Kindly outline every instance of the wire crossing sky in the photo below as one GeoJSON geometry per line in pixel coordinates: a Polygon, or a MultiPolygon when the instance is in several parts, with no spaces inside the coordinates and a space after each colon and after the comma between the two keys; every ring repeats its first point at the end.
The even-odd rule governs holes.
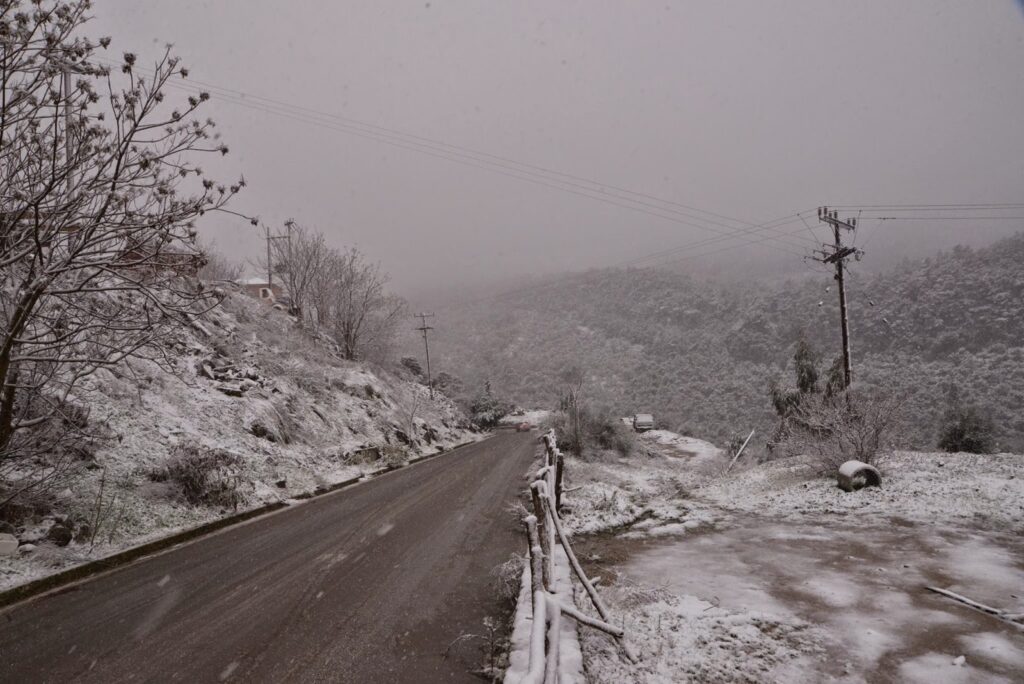
{"type": "MultiPolygon", "coordinates": [[[[243,172],[250,184],[237,207],[277,227],[290,217],[324,231],[336,244],[356,244],[391,272],[400,291],[421,292],[628,262],[646,265],[679,259],[677,266],[713,274],[730,270],[766,275],[791,267],[814,238],[795,214],[821,204],[865,212],[875,267],[961,242],[981,244],[1024,227],[1023,211],[979,211],[989,205],[1020,203],[1024,163],[1024,69],[1024,13],[1017,2],[964,3],[951,0],[846,3],[796,2],[524,2],[338,3],[310,0],[294,5],[266,0],[97,1],[92,33],[114,36],[110,60],[129,50],[148,58],[172,42],[196,81],[213,95],[209,108],[233,152],[213,170],[228,178],[243,172]],[[883,211],[886,205],[934,205],[966,203],[940,220],[934,211],[883,211]]],[[[200,227],[227,253],[248,258],[260,250],[258,235],[247,225],[216,216],[200,227]]]]}

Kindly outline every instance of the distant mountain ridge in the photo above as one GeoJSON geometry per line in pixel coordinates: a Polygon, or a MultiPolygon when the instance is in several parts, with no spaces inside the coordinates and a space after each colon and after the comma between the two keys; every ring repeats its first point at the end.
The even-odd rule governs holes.
{"type": "MultiPolygon", "coordinates": [[[[725,285],[703,283],[676,272],[648,269],[609,269],[592,271],[445,311],[437,331],[438,367],[460,376],[471,386],[489,380],[496,390],[523,404],[550,405],[558,400],[560,374],[573,364],[586,371],[588,394],[619,412],[650,411],[676,429],[720,441],[756,426],[768,429],[774,420],[765,388],[773,376],[788,380],[787,368],[797,338],[802,332],[828,363],[840,352],[837,294],[830,272],[800,274],[782,283],[725,285]]],[[[1001,449],[1024,450],[1024,241],[1022,233],[981,249],[958,247],[923,260],[909,261],[882,275],[862,276],[853,262],[848,289],[855,382],[870,387],[889,387],[907,396],[899,444],[917,447],[934,446],[948,385],[955,382],[968,397],[992,411],[999,427],[1001,449]]]]}

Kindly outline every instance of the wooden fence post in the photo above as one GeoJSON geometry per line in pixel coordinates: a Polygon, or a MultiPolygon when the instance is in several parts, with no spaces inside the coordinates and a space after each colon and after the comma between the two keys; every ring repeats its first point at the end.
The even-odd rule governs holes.
{"type": "Polygon", "coordinates": [[[542,574],[543,585],[546,590],[553,591],[553,551],[552,536],[548,533],[552,526],[541,498],[542,481],[537,480],[530,487],[536,520],[541,551],[543,553],[542,574]]]}
{"type": "Polygon", "coordinates": [[[533,624],[531,632],[530,657],[530,665],[524,681],[539,683],[545,671],[545,641],[546,607],[547,600],[541,580],[542,574],[542,554],[537,527],[537,519],[533,516],[528,516],[524,519],[530,547],[531,586],[533,602],[533,624]]]}
{"type": "Polygon", "coordinates": [[[544,684],[557,684],[558,680],[558,669],[560,649],[561,613],[558,603],[554,601],[549,601],[548,610],[550,611],[548,635],[548,652],[546,658],[544,684]]]}
{"type": "Polygon", "coordinates": [[[560,512],[562,503],[563,480],[564,468],[564,456],[559,450],[555,450],[555,510],[560,512]]]}

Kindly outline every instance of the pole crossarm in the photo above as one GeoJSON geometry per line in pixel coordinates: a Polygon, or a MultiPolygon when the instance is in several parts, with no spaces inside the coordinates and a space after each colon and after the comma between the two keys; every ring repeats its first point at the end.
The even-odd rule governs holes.
{"type": "Polygon", "coordinates": [[[816,250],[811,258],[824,264],[834,265],[836,273],[834,277],[837,282],[840,307],[840,317],[843,351],[844,387],[849,387],[852,381],[852,371],[845,277],[845,263],[848,258],[860,259],[864,252],[858,248],[842,244],[842,230],[855,232],[857,227],[857,219],[841,220],[837,212],[826,207],[818,207],[818,220],[828,225],[833,229],[834,245],[823,245],[823,250],[816,250]]]}

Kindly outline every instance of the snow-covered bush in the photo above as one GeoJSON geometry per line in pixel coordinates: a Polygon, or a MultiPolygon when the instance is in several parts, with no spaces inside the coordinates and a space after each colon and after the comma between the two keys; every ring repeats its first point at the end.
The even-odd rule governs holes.
{"type": "Polygon", "coordinates": [[[491,573],[495,578],[495,587],[498,598],[512,608],[515,607],[520,591],[522,574],[527,562],[526,556],[514,552],[508,560],[494,568],[491,573]]]}
{"type": "Polygon", "coordinates": [[[898,417],[899,401],[894,397],[871,397],[851,391],[832,396],[813,395],[803,401],[790,416],[789,429],[782,444],[786,452],[811,457],[823,474],[832,474],[846,460],[856,460],[870,464],[876,460],[888,434],[898,417]]]}
{"type": "Polygon", "coordinates": [[[955,388],[950,394],[949,405],[943,417],[938,446],[942,450],[948,452],[991,453],[995,452],[995,427],[994,422],[988,413],[971,404],[962,403],[955,388]]]}
{"type": "MultiPolygon", "coordinates": [[[[602,451],[613,452],[621,456],[630,456],[636,449],[637,445],[635,433],[609,410],[592,410],[586,407],[581,407],[579,412],[581,425],[581,452],[592,457],[602,451]]],[[[572,432],[571,419],[564,413],[558,413],[552,419],[552,424],[560,443],[569,443],[572,432]]]]}
{"type": "Polygon", "coordinates": [[[408,450],[400,446],[394,445],[388,445],[380,449],[382,458],[388,467],[395,468],[405,466],[409,461],[409,454],[408,450]]]}
{"type": "Polygon", "coordinates": [[[238,456],[222,449],[207,448],[195,443],[186,443],[177,446],[173,451],[165,469],[156,473],[154,479],[168,481],[176,486],[182,499],[194,506],[204,505],[208,506],[237,508],[243,499],[240,489],[239,461],[238,456]]]}
{"type": "Polygon", "coordinates": [[[496,398],[487,390],[484,394],[473,400],[469,408],[470,418],[475,424],[483,428],[490,428],[496,426],[501,419],[510,413],[513,408],[512,403],[496,398]]]}

